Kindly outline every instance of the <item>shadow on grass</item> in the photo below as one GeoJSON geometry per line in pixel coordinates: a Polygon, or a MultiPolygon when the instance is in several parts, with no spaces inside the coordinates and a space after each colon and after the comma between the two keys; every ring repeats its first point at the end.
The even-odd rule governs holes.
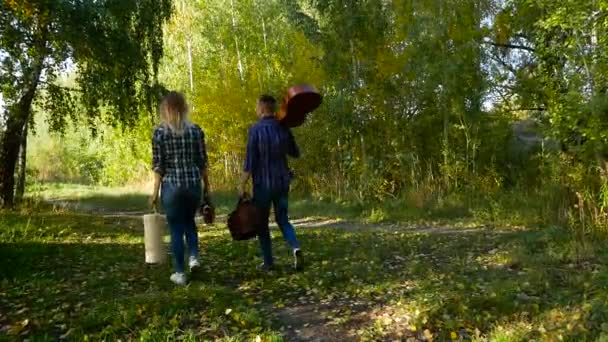
{"type": "Polygon", "coordinates": [[[229,335],[238,336],[244,333],[264,333],[261,315],[257,309],[250,307],[243,297],[235,295],[233,287],[219,286],[212,281],[194,281],[186,288],[176,288],[167,280],[171,270],[167,264],[152,266],[144,264],[144,245],[109,244],[13,243],[0,245],[1,260],[11,260],[10,265],[4,264],[0,267],[0,279],[3,289],[0,298],[0,340],[4,337],[34,338],[38,340],[57,340],[63,336],[73,340],[81,340],[87,335],[102,339],[114,340],[119,337],[134,336],[151,339],[190,335],[190,339],[198,339],[202,335],[214,339],[229,335]],[[224,314],[229,307],[243,315],[233,318],[224,314]]]}
{"type": "Polygon", "coordinates": [[[1,260],[12,260],[0,266],[2,287],[0,324],[5,327],[0,333],[14,333],[21,322],[28,322],[18,333],[24,336],[53,339],[66,334],[78,340],[86,334],[95,339],[134,338],[182,338],[194,340],[232,337],[251,338],[259,334],[276,335],[282,326],[287,340],[300,340],[313,329],[316,337],[342,341],[363,339],[380,340],[417,336],[426,330],[438,340],[451,339],[453,333],[465,339],[472,338],[476,332],[493,340],[513,341],[562,336],[566,340],[591,340],[601,336],[602,324],[608,316],[605,255],[587,264],[576,263],[570,256],[564,232],[499,232],[480,231],[463,234],[426,234],[384,230],[356,231],[311,228],[299,231],[308,266],[302,273],[291,272],[288,250],[277,231],[273,231],[277,272],[261,274],[255,269],[259,261],[257,241],[232,242],[222,226],[201,231],[202,270],[186,288],[175,288],[168,282],[169,264],[150,268],[143,263],[143,245],[135,243],[100,243],[84,240],[71,243],[18,241],[0,245],[1,260]],[[285,310],[292,310],[291,330],[281,316],[285,310]],[[293,324],[293,317],[305,319],[293,324]]]}

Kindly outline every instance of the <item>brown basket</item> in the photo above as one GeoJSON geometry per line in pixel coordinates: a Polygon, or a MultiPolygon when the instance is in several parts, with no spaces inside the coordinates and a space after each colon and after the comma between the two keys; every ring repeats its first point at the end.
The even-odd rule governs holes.
{"type": "Polygon", "coordinates": [[[306,84],[299,85],[296,85],[288,89],[287,95],[283,98],[280,109],[277,115],[278,120],[284,125],[288,127],[298,127],[304,123],[308,114],[318,108],[322,102],[322,96],[312,85],[306,84]]]}
{"type": "Polygon", "coordinates": [[[233,239],[238,241],[251,239],[257,236],[258,231],[262,216],[258,208],[254,205],[250,199],[240,198],[235,210],[228,215],[228,227],[233,239]]]}

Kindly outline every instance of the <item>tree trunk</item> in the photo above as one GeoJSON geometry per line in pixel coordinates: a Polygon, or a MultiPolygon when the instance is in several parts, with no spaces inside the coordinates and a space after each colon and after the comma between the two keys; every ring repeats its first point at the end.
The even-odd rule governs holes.
{"type": "Polygon", "coordinates": [[[17,203],[21,202],[24,196],[26,183],[26,169],[27,149],[28,129],[28,125],[26,121],[22,135],[20,148],[19,155],[19,162],[17,184],[16,189],[15,202],[17,203]]]}
{"type": "Polygon", "coordinates": [[[34,66],[26,90],[17,103],[10,107],[7,112],[6,130],[0,135],[0,207],[11,207],[14,205],[15,169],[22,140],[22,136],[31,111],[31,107],[38,85],[43,66],[44,58],[41,56],[34,66]]]}
{"type": "Polygon", "coordinates": [[[233,37],[235,44],[236,51],[237,57],[237,68],[241,82],[244,82],[244,67],[242,62],[236,30],[237,30],[237,26],[235,14],[234,1],[230,0],[231,7],[232,11],[232,19],[233,33],[233,37]]]}
{"type": "Polygon", "coordinates": [[[5,207],[12,207],[14,203],[14,177],[16,164],[18,157],[22,133],[25,121],[20,118],[24,115],[20,110],[16,113],[9,113],[10,117],[7,123],[7,128],[0,140],[0,206],[5,207]]]}
{"type": "Polygon", "coordinates": [[[272,71],[270,64],[270,59],[268,56],[269,53],[267,43],[267,34],[265,22],[265,20],[262,16],[263,41],[264,39],[264,51],[266,55],[265,61],[266,61],[267,80],[270,80],[272,71]]]}
{"type": "Polygon", "coordinates": [[[193,92],[194,88],[193,79],[192,59],[191,42],[190,37],[189,39],[188,37],[187,44],[188,62],[189,72],[190,90],[192,95],[190,96],[193,96],[193,92]]]}

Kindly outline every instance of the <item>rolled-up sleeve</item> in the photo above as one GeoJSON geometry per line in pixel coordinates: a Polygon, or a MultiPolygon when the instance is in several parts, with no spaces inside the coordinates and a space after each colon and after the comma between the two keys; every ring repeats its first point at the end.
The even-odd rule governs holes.
{"type": "Polygon", "coordinates": [[[152,165],[153,171],[164,177],[165,171],[164,149],[162,142],[162,131],[158,127],[154,132],[152,138],[152,165]]]}
{"type": "Polygon", "coordinates": [[[244,166],[244,171],[247,172],[252,172],[256,158],[255,137],[255,132],[251,127],[248,132],[248,141],[247,145],[245,161],[244,166]]]}

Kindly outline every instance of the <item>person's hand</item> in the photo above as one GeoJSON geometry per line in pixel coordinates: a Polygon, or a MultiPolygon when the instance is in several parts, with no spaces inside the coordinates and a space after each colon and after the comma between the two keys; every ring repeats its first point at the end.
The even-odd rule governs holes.
{"type": "Polygon", "coordinates": [[[149,206],[152,208],[156,208],[158,203],[158,194],[154,194],[150,196],[149,201],[149,206]]]}
{"type": "Polygon", "coordinates": [[[203,206],[207,205],[211,206],[212,205],[210,193],[207,191],[205,191],[202,198],[202,204],[203,206]]]}
{"type": "Polygon", "coordinates": [[[242,184],[239,186],[238,193],[240,198],[244,198],[249,197],[249,196],[246,190],[246,185],[242,184]]]}

